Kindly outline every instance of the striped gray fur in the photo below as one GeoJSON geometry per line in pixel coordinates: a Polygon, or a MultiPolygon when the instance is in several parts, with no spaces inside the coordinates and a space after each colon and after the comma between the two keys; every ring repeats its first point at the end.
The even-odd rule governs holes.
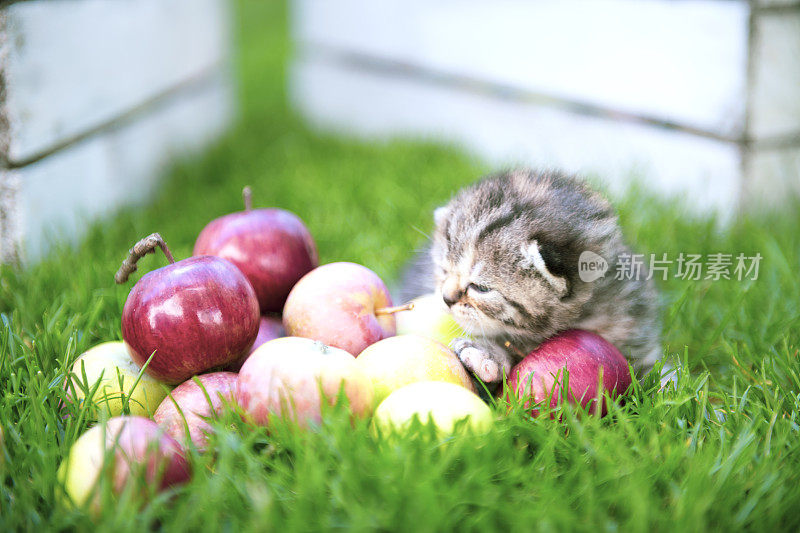
{"type": "Polygon", "coordinates": [[[435,211],[436,224],[429,248],[418,252],[418,258],[406,272],[399,295],[401,302],[434,290],[443,297],[454,317],[474,338],[454,341],[453,347],[466,367],[487,383],[497,383],[519,358],[517,353],[528,353],[546,339],[561,331],[576,328],[594,331],[616,345],[640,373],[649,370],[661,355],[657,294],[645,271],[631,279],[617,277],[617,266],[621,255],[631,253],[624,241],[614,209],[606,199],[575,177],[552,171],[515,170],[491,176],[459,191],[446,206],[435,211]],[[579,273],[579,255],[588,250],[605,258],[610,267],[604,276],[592,282],[582,282],[579,273]]]}

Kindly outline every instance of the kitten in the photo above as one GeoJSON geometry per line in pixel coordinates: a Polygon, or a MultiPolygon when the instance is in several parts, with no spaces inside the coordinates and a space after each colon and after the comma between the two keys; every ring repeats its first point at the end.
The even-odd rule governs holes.
{"type": "Polygon", "coordinates": [[[456,320],[474,339],[459,338],[451,345],[465,366],[487,384],[498,384],[522,355],[527,354],[546,339],[563,330],[578,328],[596,332],[617,346],[639,373],[647,372],[661,355],[656,294],[644,271],[634,276],[617,276],[619,260],[631,252],[624,243],[615,212],[607,200],[577,179],[560,173],[518,170],[489,177],[463,189],[446,205],[434,211],[435,228],[429,253],[422,256],[405,275],[400,302],[436,290],[456,320]],[[582,281],[579,271],[579,257],[584,250],[592,252],[607,260],[608,269],[603,277],[592,281],[582,281]]]}

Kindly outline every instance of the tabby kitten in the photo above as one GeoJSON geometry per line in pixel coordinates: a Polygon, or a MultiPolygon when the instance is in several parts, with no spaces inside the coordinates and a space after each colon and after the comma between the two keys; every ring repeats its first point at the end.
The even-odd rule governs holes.
{"type": "Polygon", "coordinates": [[[617,265],[630,251],[625,244],[613,208],[602,196],[574,178],[560,173],[518,170],[489,177],[460,191],[447,205],[434,211],[435,227],[429,255],[421,257],[406,275],[400,301],[435,290],[458,322],[474,339],[457,339],[452,346],[465,366],[487,384],[498,383],[518,359],[558,332],[573,328],[594,331],[617,346],[639,373],[649,370],[661,355],[655,290],[644,272],[630,276],[617,276],[617,265]],[[582,281],[579,271],[579,256],[587,250],[607,260],[608,269],[603,277],[592,281],[582,281]]]}

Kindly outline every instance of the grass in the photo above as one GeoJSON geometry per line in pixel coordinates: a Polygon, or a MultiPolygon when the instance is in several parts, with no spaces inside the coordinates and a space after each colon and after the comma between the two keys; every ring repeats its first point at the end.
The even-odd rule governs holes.
{"type": "MultiPolygon", "coordinates": [[[[318,530],[613,530],[798,529],[800,525],[800,396],[800,219],[791,211],[738,218],[723,232],[714,220],[688,216],[677,201],[662,201],[638,190],[617,201],[625,232],[642,253],[762,253],[761,273],[755,282],[670,280],[662,284],[665,351],[687,360],[675,390],[659,391],[652,378],[639,385],[602,421],[565,407],[560,421],[528,418],[522,410],[498,410],[493,432],[485,437],[462,435],[443,445],[421,428],[417,437],[388,443],[374,439],[365,421],[352,426],[342,412],[334,412],[317,432],[300,433],[281,426],[271,432],[247,426],[232,416],[220,422],[215,457],[191,454],[195,475],[190,483],[139,508],[134,498],[111,499],[95,522],[84,512],[66,505],[55,472],[72,443],[91,425],[74,410],[60,411],[65,371],[77,355],[99,341],[118,339],[121,309],[130,286],[115,287],[112,275],[131,243],[151,231],[162,232],[178,258],[188,256],[197,233],[209,219],[239,208],[241,186],[252,184],[257,205],[278,205],[299,213],[316,237],[323,262],[349,260],[362,263],[393,280],[431,225],[431,209],[488,168],[454,149],[411,143],[365,144],[310,132],[284,105],[284,60],[289,50],[283,5],[253,0],[237,2],[240,43],[238,61],[243,116],[231,133],[201,157],[176,163],[157,199],[92,226],[79,246],[60,246],[40,264],[24,270],[2,267],[0,283],[0,420],[5,432],[5,465],[0,478],[0,531],[15,530],[318,530]]],[[[143,259],[140,272],[166,264],[161,257],[143,259]]]]}

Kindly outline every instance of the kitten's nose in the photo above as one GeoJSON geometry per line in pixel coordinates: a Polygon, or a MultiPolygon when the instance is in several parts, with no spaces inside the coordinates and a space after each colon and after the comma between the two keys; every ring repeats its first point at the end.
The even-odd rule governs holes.
{"type": "Polygon", "coordinates": [[[450,307],[457,302],[459,298],[456,296],[445,294],[443,294],[443,299],[445,303],[448,307],[450,307]]]}
{"type": "Polygon", "coordinates": [[[450,278],[444,281],[442,288],[442,293],[443,299],[446,305],[450,307],[458,301],[463,294],[456,280],[450,278]]]}

